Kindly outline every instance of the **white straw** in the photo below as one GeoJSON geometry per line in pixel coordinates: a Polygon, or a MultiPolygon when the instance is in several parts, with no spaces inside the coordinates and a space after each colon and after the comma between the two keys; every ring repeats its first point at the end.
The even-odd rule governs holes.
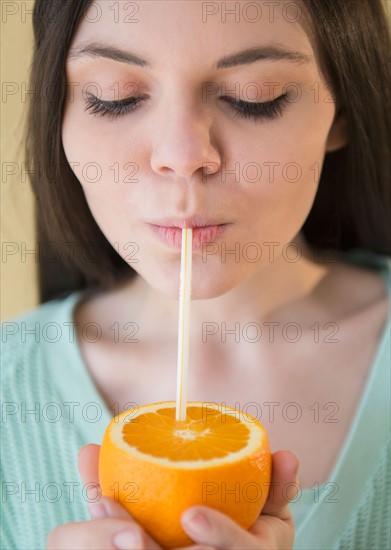
{"type": "Polygon", "coordinates": [[[189,336],[190,314],[191,286],[192,258],[192,228],[182,229],[181,269],[180,276],[179,307],[178,348],[177,377],[176,421],[186,421],[187,392],[187,387],[189,360],[189,336]]]}

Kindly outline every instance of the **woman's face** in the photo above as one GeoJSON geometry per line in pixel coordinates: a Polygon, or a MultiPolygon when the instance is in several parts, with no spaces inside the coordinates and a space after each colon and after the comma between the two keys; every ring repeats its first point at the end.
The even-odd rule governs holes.
{"type": "Polygon", "coordinates": [[[92,214],[103,232],[122,257],[154,287],[167,295],[177,298],[180,266],[180,227],[205,226],[194,230],[193,298],[208,298],[223,294],[270,264],[270,249],[277,255],[298,234],[313,204],[325,153],[342,145],[337,123],[333,124],[336,110],[330,90],[320,72],[299,5],[289,2],[222,2],[149,0],[134,2],[94,2],[88,9],[73,38],[67,63],[68,98],[64,114],[62,138],[66,156],[83,189],[92,214]],[[236,55],[247,50],[254,50],[252,55],[236,55]]]}

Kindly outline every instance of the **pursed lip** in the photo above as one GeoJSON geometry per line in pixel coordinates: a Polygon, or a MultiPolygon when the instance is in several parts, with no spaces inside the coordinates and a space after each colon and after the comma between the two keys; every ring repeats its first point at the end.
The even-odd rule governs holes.
{"type": "Polygon", "coordinates": [[[224,225],[228,223],[225,221],[198,215],[186,217],[168,217],[148,222],[149,224],[162,227],[174,227],[182,229],[185,228],[193,228],[224,225]]]}
{"type": "Polygon", "coordinates": [[[192,248],[193,252],[203,250],[207,243],[215,243],[222,235],[226,230],[230,223],[213,220],[209,218],[201,216],[194,216],[185,218],[166,218],[148,223],[151,229],[158,237],[172,248],[181,249],[182,239],[182,229],[190,227],[193,231],[192,248]]]}

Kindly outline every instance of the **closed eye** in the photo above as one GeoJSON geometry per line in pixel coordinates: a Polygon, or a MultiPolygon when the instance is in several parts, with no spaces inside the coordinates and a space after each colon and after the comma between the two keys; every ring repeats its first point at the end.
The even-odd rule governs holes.
{"type": "MultiPolygon", "coordinates": [[[[237,100],[228,96],[222,96],[220,99],[230,107],[234,112],[234,116],[245,119],[259,120],[263,119],[268,120],[273,120],[281,117],[288,103],[287,94],[284,94],[273,100],[274,101],[257,103],[253,102],[246,102],[242,100],[237,100]]],[[[88,93],[86,101],[86,106],[85,110],[96,116],[107,116],[115,118],[126,114],[136,110],[147,98],[147,96],[136,96],[114,101],[104,101],[88,93]]]]}
{"type": "Polygon", "coordinates": [[[236,100],[230,97],[222,97],[221,99],[229,104],[236,112],[235,116],[246,119],[251,118],[256,120],[265,119],[273,120],[281,116],[288,103],[287,94],[284,94],[273,100],[274,101],[257,103],[251,102],[247,102],[240,100],[236,100]]]}
{"type": "Polygon", "coordinates": [[[112,117],[117,117],[132,111],[138,107],[140,103],[146,99],[141,96],[136,96],[114,101],[104,101],[99,99],[91,94],[87,94],[86,105],[85,111],[90,111],[90,114],[103,116],[108,115],[112,117]]]}

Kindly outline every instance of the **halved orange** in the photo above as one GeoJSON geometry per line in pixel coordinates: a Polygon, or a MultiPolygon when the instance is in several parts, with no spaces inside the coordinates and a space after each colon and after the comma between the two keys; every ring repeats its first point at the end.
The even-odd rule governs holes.
{"type": "Polygon", "coordinates": [[[267,497],[271,479],[271,454],[268,438],[264,427],[251,415],[221,404],[207,402],[188,402],[187,407],[187,417],[184,423],[175,420],[175,401],[144,405],[127,411],[112,419],[105,433],[100,451],[99,466],[99,475],[102,494],[120,502],[156,541],[164,548],[173,548],[192,544],[191,540],[182,529],[180,519],[183,512],[193,505],[205,505],[219,510],[228,515],[247,530],[259,516],[267,497]]]}

